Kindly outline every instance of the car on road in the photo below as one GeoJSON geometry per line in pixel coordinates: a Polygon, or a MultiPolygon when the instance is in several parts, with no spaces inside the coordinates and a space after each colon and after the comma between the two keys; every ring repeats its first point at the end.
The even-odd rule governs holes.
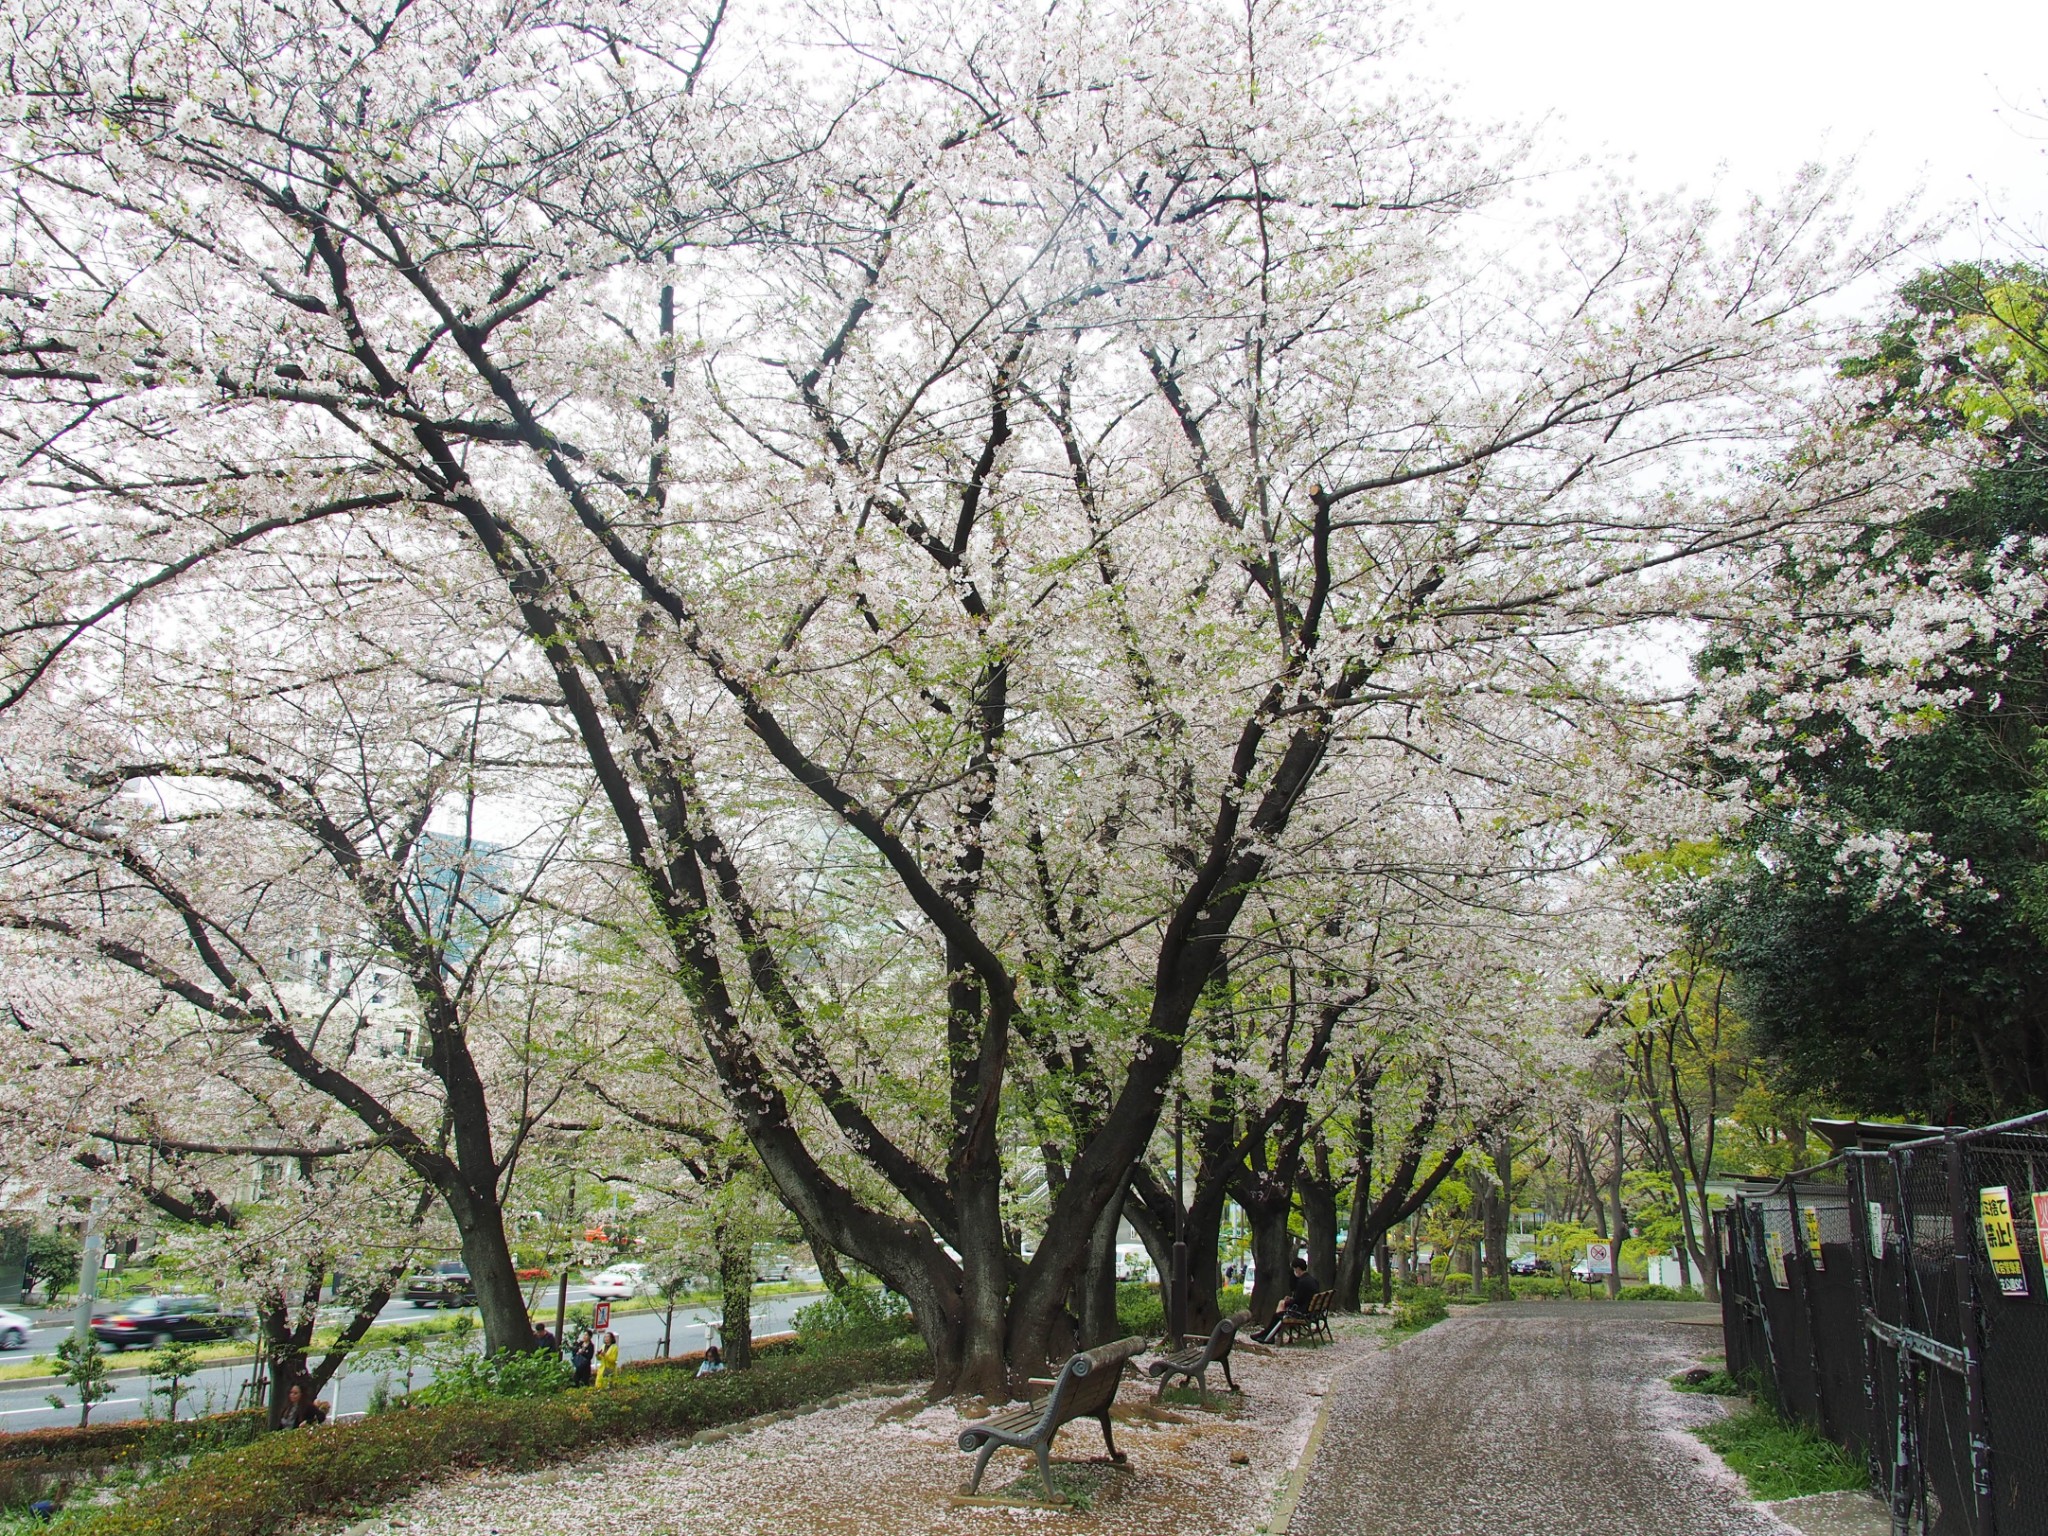
{"type": "Polygon", "coordinates": [[[211,1297],[187,1295],[133,1297],[92,1313],[91,1327],[95,1337],[118,1353],[131,1347],[152,1347],[175,1341],[202,1342],[232,1338],[246,1329],[249,1320],[245,1313],[225,1309],[211,1297]]]}
{"type": "Polygon", "coordinates": [[[1551,1276],[1555,1274],[1555,1265],[1549,1260],[1533,1254],[1522,1254],[1511,1258],[1509,1265],[1510,1275],[1518,1277],[1551,1276]]]}
{"type": "Polygon", "coordinates": [[[465,1307],[475,1305],[477,1300],[475,1289],[465,1265],[459,1261],[441,1261],[430,1269],[408,1277],[404,1293],[405,1298],[414,1308],[441,1307],[465,1307]]]}
{"type": "Polygon", "coordinates": [[[589,1279],[585,1286],[594,1299],[619,1300],[638,1295],[651,1295],[655,1288],[644,1263],[629,1261],[610,1266],[589,1279]]]}
{"type": "Polygon", "coordinates": [[[10,1310],[0,1309],[0,1350],[11,1350],[25,1347],[34,1326],[32,1319],[10,1310]]]}

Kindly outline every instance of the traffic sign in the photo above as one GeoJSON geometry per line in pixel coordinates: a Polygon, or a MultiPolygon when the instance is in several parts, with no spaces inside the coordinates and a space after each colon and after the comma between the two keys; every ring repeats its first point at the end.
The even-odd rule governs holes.
{"type": "Polygon", "coordinates": [[[611,1305],[609,1300],[597,1300],[594,1306],[593,1328],[598,1329],[606,1329],[609,1325],[611,1305]]]}

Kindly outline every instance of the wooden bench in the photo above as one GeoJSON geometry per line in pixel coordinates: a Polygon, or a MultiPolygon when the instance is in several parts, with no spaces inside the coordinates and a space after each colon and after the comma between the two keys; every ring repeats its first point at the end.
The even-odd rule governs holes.
{"type": "Polygon", "coordinates": [[[1128,1361],[1147,1347],[1143,1339],[1131,1337],[1071,1356],[1052,1385],[1049,1397],[992,1415],[965,1428],[958,1439],[962,1453],[978,1453],[969,1494],[977,1492],[988,1461],[998,1447],[1009,1446],[1034,1450],[1048,1500],[1058,1500],[1050,1477],[1050,1447],[1061,1426],[1083,1416],[1099,1419],[1111,1459],[1120,1463],[1126,1458],[1113,1445],[1110,1410],[1128,1361]]]}
{"type": "Polygon", "coordinates": [[[1194,1380],[1201,1395],[1201,1400],[1206,1406],[1206,1372],[1211,1364],[1221,1364],[1230,1391],[1238,1391],[1231,1375],[1229,1359],[1238,1330],[1250,1319],[1249,1311],[1241,1311],[1219,1321],[1203,1346],[1183,1350],[1154,1361],[1148,1366],[1148,1373],[1159,1380],[1158,1395],[1162,1397],[1165,1390],[1175,1376],[1194,1380]]]}
{"type": "Polygon", "coordinates": [[[1327,1341],[1335,1341],[1327,1319],[1333,1291],[1327,1290],[1314,1294],[1306,1313],[1284,1315],[1280,1321],[1280,1332],[1276,1337],[1279,1342],[1291,1342],[1300,1337],[1320,1337],[1327,1341]]]}

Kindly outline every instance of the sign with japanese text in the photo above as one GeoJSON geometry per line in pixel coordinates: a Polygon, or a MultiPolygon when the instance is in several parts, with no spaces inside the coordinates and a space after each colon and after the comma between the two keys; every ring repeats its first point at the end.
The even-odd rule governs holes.
{"type": "Polygon", "coordinates": [[[594,1329],[606,1329],[609,1325],[611,1305],[609,1300],[599,1300],[594,1304],[593,1325],[594,1329]]]}
{"type": "Polygon", "coordinates": [[[1779,1288],[1786,1288],[1790,1285],[1787,1273],[1785,1234],[1771,1228],[1766,1234],[1766,1252],[1769,1269],[1774,1285],[1779,1288]]]}
{"type": "Polygon", "coordinates": [[[2035,1218],[2037,1245],[2044,1268],[2044,1272],[2048,1272],[2048,1194],[2037,1193],[2032,1196],[2032,1201],[2035,1218]]]}
{"type": "Polygon", "coordinates": [[[1612,1254],[1611,1245],[1606,1242],[1589,1242],[1586,1252],[1586,1262],[1589,1275],[1604,1276],[1612,1272],[1612,1254]]]}
{"type": "Polygon", "coordinates": [[[2026,1296],[2028,1288],[2007,1186],[1980,1188],[1980,1222],[1993,1271],[2001,1294],[2007,1296],[2026,1296]]]}
{"type": "Polygon", "coordinates": [[[1822,1231],[1819,1210],[1811,1205],[1802,1208],[1805,1231],[1807,1252],[1813,1268],[1817,1272],[1825,1272],[1825,1263],[1822,1248],[1822,1231]]]}

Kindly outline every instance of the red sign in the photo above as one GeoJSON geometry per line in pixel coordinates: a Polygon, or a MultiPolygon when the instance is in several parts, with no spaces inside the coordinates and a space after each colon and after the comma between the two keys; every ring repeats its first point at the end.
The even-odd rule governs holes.
{"type": "Polygon", "coordinates": [[[611,1307],[609,1300],[597,1300],[594,1306],[593,1328],[604,1329],[608,1327],[611,1307]]]}

